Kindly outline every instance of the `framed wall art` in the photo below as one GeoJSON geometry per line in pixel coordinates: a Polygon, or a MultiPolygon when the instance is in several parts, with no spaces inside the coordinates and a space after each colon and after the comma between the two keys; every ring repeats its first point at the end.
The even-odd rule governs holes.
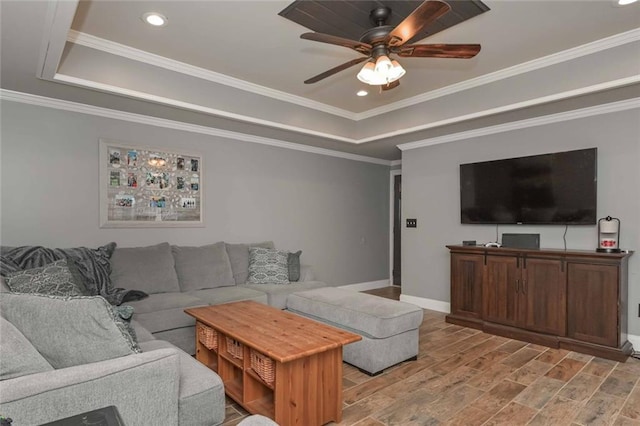
{"type": "Polygon", "coordinates": [[[201,155],[179,151],[171,151],[104,139],[100,139],[100,226],[104,228],[119,227],[203,227],[203,159],[201,155]]]}

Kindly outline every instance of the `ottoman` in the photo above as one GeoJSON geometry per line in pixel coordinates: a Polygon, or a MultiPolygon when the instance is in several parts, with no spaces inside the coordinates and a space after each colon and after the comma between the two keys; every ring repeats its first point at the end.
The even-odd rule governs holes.
{"type": "Polygon", "coordinates": [[[418,352],[419,328],[423,318],[423,310],[414,305],[367,294],[330,287],[324,287],[290,294],[287,299],[287,310],[306,317],[359,334],[364,339],[343,347],[343,360],[348,363],[371,375],[380,374],[384,369],[406,360],[416,359],[418,352]]]}

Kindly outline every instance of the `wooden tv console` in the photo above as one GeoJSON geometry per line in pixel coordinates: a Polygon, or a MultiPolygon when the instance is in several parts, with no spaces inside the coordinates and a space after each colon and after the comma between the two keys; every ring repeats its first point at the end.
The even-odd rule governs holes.
{"type": "Polygon", "coordinates": [[[573,250],[496,248],[492,247],[449,245],[451,264],[451,312],[445,319],[450,323],[479,329],[485,332],[556,348],[561,348],[624,362],[633,350],[627,339],[627,264],[632,252],[612,254],[573,250]]]}

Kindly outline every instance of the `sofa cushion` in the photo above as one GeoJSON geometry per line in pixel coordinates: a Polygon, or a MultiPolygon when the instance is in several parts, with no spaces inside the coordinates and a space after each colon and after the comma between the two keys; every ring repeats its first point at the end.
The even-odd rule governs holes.
{"type": "Polygon", "coordinates": [[[132,319],[131,322],[131,326],[135,331],[136,337],[139,345],[144,342],[156,339],[150,332],[137,321],[132,319]]]}
{"type": "Polygon", "coordinates": [[[0,381],[31,374],[53,370],[53,368],[17,328],[3,317],[0,317],[0,381]]]}
{"type": "Polygon", "coordinates": [[[288,273],[288,252],[279,250],[254,247],[250,247],[249,252],[249,275],[246,283],[257,284],[264,284],[268,283],[281,284],[289,284],[288,273]]]}
{"type": "Polygon", "coordinates": [[[140,301],[129,302],[128,304],[134,308],[134,320],[137,315],[144,313],[156,312],[169,309],[179,308],[183,308],[202,305],[202,301],[186,293],[176,292],[178,293],[162,293],[154,294],[140,301]]]}
{"type": "Polygon", "coordinates": [[[300,250],[296,252],[289,252],[288,257],[288,278],[290,282],[296,282],[300,280],[300,256],[303,251],[300,250]]]}
{"type": "Polygon", "coordinates": [[[231,264],[227,252],[224,242],[219,242],[214,244],[197,247],[172,246],[172,251],[175,261],[175,266],[181,290],[186,291],[235,285],[231,264]]]}
{"type": "Polygon", "coordinates": [[[109,303],[101,296],[60,297],[56,296],[31,294],[3,293],[0,296],[0,306],[3,316],[14,325],[31,343],[35,348],[53,367],[57,369],[115,358],[139,352],[139,348],[122,323],[118,322],[114,311],[109,303]]]}
{"type": "MultiPolygon", "coordinates": [[[[214,425],[221,424],[225,417],[225,396],[223,383],[220,377],[208,368],[194,359],[182,350],[179,354],[179,387],[178,404],[179,418],[178,425],[214,425]]],[[[154,340],[141,344],[144,351],[149,351],[176,347],[165,341],[159,340],[154,340]]]]}
{"type": "Polygon", "coordinates": [[[46,294],[60,296],[77,296],[85,294],[82,284],[77,283],[67,264],[66,260],[62,259],[41,267],[24,270],[10,273],[7,276],[7,284],[12,291],[20,293],[33,293],[46,294]]]}
{"type": "Polygon", "coordinates": [[[246,284],[239,287],[257,290],[266,293],[268,304],[273,307],[280,309],[285,309],[288,295],[297,292],[319,288],[326,287],[326,283],[318,281],[309,281],[305,282],[301,282],[291,283],[290,285],[272,284],[246,284]]]}
{"type": "Polygon", "coordinates": [[[114,285],[121,288],[139,290],[149,294],[172,292],[180,292],[174,259],[171,251],[171,247],[167,242],[152,246],[128,248],[119,248],[115,250],[111,258],[111,264],[112,268],[111,279],[114,285]]]}
{"type": "Polygon", "coordinates": [[[233,286],[235,287],[230,287],[211,289],[206,289],[189,292],[189,295],[196,297],[208,305],[213,305],[244,300],[253,300],[262,303],[267,304],[268,300],[267,296],[264,292],[257,290],[248,288],[245,286],[233,286]]]}
{"type": "Polygon", "coordinates": [[[195,324],[194,318],[184,313],[184,309],[191,307],[206,306],[207,303],[198,298],[185,293],[165,293],[151,294],[148,298],[138,301],[127,303],[134,308],[134,314],[133,318],[151,333],[183,327],[191,326],[195,324]]]}
{"type": "Polygon", "coordinates": [[[267,241],[263,242],[250,244],[242,244],[226,243],[226,248],[232,268],[235,284],[244,284],[247,280],[248,276],[249,254],[249,247],[274,248],[274,243],[271,241],[267,241]]]}

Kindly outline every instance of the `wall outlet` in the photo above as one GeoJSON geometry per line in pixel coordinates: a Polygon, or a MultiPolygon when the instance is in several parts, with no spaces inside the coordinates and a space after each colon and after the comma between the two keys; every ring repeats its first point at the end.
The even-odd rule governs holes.
{"type": "Polygon", "coordinates": [[[406,227],[409,228],[417,228],[417,219],[406,219],[406,227]]]}

